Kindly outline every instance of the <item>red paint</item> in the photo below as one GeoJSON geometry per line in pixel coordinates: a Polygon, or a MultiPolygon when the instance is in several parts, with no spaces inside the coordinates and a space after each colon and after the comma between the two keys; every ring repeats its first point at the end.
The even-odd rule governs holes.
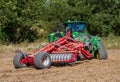
{"type": "Polygon", "coordinates": [[[91,55],[88,51],[84,50],[84,42],[80,42],[76,41],[69,36],[72,35],[68,32],[65,37],[61,38],[58,40],[54,42],[47,45],[41,49],[34,50],[34,53],[23,59],[22,59],[21,63],[24,64],[25,63],[29,63],[30,65],[34,65],[34,56],[39,53],[42,52],[47,52],[49,54],[58,53],[62,54],[60,53],[72,53],[73,55],[73,57],[69,60],[65,60],[64,61],[62,60],[51,61],[54,62],[67,62],[65,63],[69,62],[70,63],[76,60],[79,53],[78,54],[79,50],[85,57],[89,59],[90,57],[91,59],[91,55]]]}

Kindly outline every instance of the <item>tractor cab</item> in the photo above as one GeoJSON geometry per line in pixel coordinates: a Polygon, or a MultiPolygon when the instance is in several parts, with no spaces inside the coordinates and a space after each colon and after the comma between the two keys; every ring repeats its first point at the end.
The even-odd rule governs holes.
{"type": "Polygon", "coordinates": [[[71,21],[69,20],[63,24],[66,26],[66,30],[67,30],[71,31],[71,35],[74,39],[78,41],[82,41],[89,38],[88,35],[87,30],[86,32],[87,22],[85,21],[71,21]]]}
{"type": "Polygon", "coordinates": [[[86,21],[72,21],[69,20],[63,24],[66,26],[66,29],[71,31],[72,32],[85,32],[86,30],[86,21]]]}
{"type": "Polygon", "coordinates": [[[59,39],[60,38],[65,36],[66,34],[66,32],[70,31],[71,32],[71,36],[76,40],[78,41],[82,41],[84,39],[82,38],[88,35],[88,34],[86,30],[87,22],[85,21],[81,21],[71,20],[66,21],[68,22],[64,22],[65,30],[64,32],[60,31],[61,29],[59,28],[62,28],[58,25],[56,25],[57,30],[55,30],[57,31],[48,35],[48,41],[51,42],[52,42],[59,39]]]}

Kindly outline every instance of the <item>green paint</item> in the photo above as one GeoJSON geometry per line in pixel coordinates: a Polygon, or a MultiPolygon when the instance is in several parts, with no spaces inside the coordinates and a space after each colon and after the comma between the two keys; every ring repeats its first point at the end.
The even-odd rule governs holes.
{"type": "MultiPolygon", "coordinates": [[[[99,43],[101,39],[101,38],[96,36],[92,36],[88,33],[86,27],[87,29],[87,22],[85,21],[75,21],[77,20],[73,21],[68,20],[68,21],[63,24],[65,25],[67,30],[71,31],[71,33],[74,39],[81,42],[82,41],[84,41],[85,44],[90,42],[91,43],[93,48],[92,49],[90,52],[91,52],[93,58],[94,56],[95,58],[95,52],[98,51],[99,47],[100,49],[100,43],[99,43]]],[[[52,42],[59,39],[60,37],[58,37],[57,38],[56,33],[52,33],[48,35],[49,39],[49,42],[52,42]]],[[[65,35],[65,33],[64,32],[60,32],[61,37],[62,37],[66,36],[65,35]]]]}

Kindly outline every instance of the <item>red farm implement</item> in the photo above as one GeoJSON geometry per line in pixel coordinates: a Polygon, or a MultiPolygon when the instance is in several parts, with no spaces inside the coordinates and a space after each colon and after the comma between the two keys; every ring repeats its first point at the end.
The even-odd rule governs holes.
{"type": "Polygon", "coordinates": [[[40,49],[36,49],[35,48],[34,53],[30,54],[26,54],[21,51],[18,50],[16,55],[15,56],[13,61],[15,68],[19,68],[28,66],[30,66],[28,65],[33,66],[38,69],[49,68],[51,65],[51,63],[61,63],[72,64],[76,62],[78,58],[82,59],[82,58],[86,59],[90,59],[92,57],[91,53],[87,50],[85,49],[84,42],[80,42],[76,41],[71,37],[70,36],[70,32],[67,32],[66,36],[57,40],[57,41],[51,43],[46,45],[46,46],[40,49]]]}

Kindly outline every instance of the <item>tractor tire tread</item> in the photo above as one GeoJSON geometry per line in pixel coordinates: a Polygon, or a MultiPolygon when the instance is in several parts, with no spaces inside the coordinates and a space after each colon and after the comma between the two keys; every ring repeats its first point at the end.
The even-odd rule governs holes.
{"type": "Polygon", "coordinates": [[[14,56],[13,63],[15,67],[15,68],[19,68],[26,67],[26,64],[21,64],[21,59],[24,57],[22,53],[18,53],[14,56]]]}
{"type": "Polygon", "coordinates": [[[99,58],[100,60],[107,59],[108,55],[107,56],[107,52],[104,45],[102,39],[100,42],[100,49],[98,50],[99,58]]]}

